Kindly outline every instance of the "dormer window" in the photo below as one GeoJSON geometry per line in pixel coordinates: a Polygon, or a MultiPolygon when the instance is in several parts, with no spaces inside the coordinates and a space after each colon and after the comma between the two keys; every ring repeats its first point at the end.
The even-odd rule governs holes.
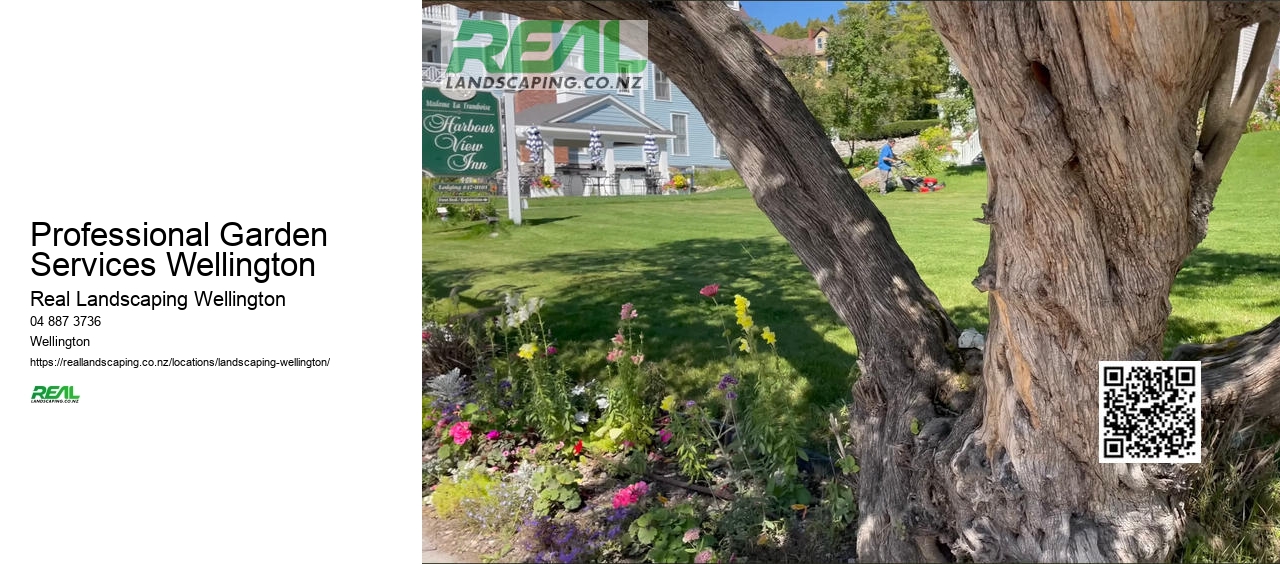
{"type": "Polygon", "coordinates": [[[825,50],[825,36],[818,36],[815,40],[816,50],[825,50]]]}

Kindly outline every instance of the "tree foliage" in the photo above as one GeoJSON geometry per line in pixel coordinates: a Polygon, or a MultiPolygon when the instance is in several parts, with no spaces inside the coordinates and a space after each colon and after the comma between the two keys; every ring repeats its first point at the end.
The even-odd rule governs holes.
{"type": "MultiPolygon", "coordinates": [[[[831,35],[827,43],[827,55],[834,63],[833,76],[821,78],[820,96],[804,97],[806,104],[823,125],[849,138],[862,136],[888,122],[937,117],[937,95],[949,86],[949,60],[944,46],[932,27],[925,10],[916,3],[879,0],[865,3],[851,3],[840,11],[838,24],[828,25],[831,35]]],[[[809,78],[804,76],[788,74],[794,85],[809,78]]],[[[810,89],[815,87],[805,84],[803,88],[810,89]]]]}

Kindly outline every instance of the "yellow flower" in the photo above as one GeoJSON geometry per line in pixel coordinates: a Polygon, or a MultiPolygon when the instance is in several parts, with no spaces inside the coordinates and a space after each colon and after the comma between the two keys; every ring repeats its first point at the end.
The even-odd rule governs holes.
{"type": "Polygon", "coordinates": [[[662,410],[670,412],[672,409],[677,398],[673,395],[667,395],[662,401],[660,405],[662,410]]]}
{"type": "Polygon", "coordinates": [[[804,504],[794,504],[790,507],[794,510],[799,511],[804,510],[808,507],[804,504]]]}
{"type": "Polygon", "coordinates": [[[776,334],[771,331],[769,327],[765,327],[761,335],[764,341],[769,344],[772,345],[776,343],[776,334]]]}
{"type": "Polygon", "coordinates": [[[738,340],[740,341],[739,350],[742,351],[749,351],[749,345],[747,339],[741,338],[738,340]]]}
{"type": "Polygon", "coordinates": [[[754,326],[754,322],[752,318],[748,315],[740,315],[737,320],[738,324],[742,326],[743,329],[749,329],[754,326]]]}
{"type": "Polygon", "coordinates": [[[534,356],[538,351],[537,345],[532,343],[528,343],[521,346],[518,352],[518,357],[528,360],[532,360],[534,356]]]}
{"type": "Polygon", "coordinates": [[[734,303],[736,308],[739,315],[743,315],[747,309],[750,305],[750,301],[744,297],[740,295],[735,295],[734,299],[734,303]]]}

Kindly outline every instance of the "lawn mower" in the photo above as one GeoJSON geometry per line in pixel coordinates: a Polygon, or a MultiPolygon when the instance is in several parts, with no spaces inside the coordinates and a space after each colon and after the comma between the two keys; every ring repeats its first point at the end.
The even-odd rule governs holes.
{"type": "Polygon", "coordinates": [[[938,191],[945,187],[945,183],[940,182],[937,178],[921,175],[911,174],[912,170],[909,167],[902,164],[893,165],[894,175],[905,190],[909,192],[926,193],[938,191]]]}

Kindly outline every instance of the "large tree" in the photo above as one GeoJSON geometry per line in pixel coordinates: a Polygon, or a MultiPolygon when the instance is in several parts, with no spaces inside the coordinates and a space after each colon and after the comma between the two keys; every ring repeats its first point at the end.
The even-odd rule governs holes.
{"type": "MultiPolygon", "coordinates": [[[[860,464],[857,551],[862,561],[944,561],[948,554],[977,560],[1148,561],[1167,559],[1185,520],[1174,485],[1181,470],[1177,466],[1098,464],[1096,443],[1097,361],[1158,359],[1170,309],[1168,294],[1182,262],[1205,235],[1216,189],[1256,98],[1280,28],[1280,5],[1269,3],[1092,3],[939,2],[926,6],[934,25],[974,90],[988,169],[988,198],[980,219],[992,229],[988,257],[973,283],[988,294],[991,324],[979,383],[962,387],[955,326],[896,241],[885,218],[848,175],[822,129],[746,27],[720,2],[559,1],[544,3],[460,1],[465,8],[507,11],[527,18],[648,20],[650,57],[700,109],[761,208],[791,245],[856,339],[861,374],[854,388],[853,441],[860,464]],[[1239,90],[1232,92],[1239,28],[1262,21],[1239,90]],[[1196,115],[1206,109],[1204,128],[1197,136],[1196,115]]],[[[1206,401],[1237,403],[1251,418],[1270,416],[1280,403],[1280,326],[1280,321],[1220,346],[1182,348],[1175,355],[1205,360],[1206,401]]]]}

